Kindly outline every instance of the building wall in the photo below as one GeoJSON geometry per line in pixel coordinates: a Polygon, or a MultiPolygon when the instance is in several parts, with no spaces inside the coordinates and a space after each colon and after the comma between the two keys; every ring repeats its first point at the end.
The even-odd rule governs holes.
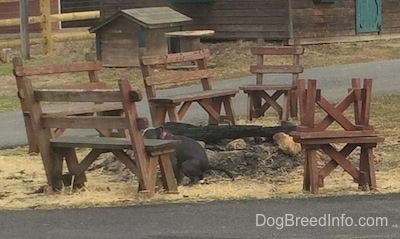
{"type": "MultiPolygon", "coordinates": [[[[292,0],[293,28],[293,33],[294,37],[323,37],[346,36],[352,36],[356,35],[356,0],[342,0],[332,4],[317,4],[312,1],[314,0],[292,0]]],[[[382,0],[382,18],[381,33],[400,33],[400,0],[382,0]]],[[[368,34],[377,34],[375,33],[365,33],[368,34]]]]}
{"type": "Polygon", "coordinates": [[[400,1],[398,0],[382,0],[382,33],[400,33],[400,1]]]}
{"type": "Polygon", "coordinates": [[[277,40],[288,39],[289,35],[288,30],[289,21],[287,0],[214,0],[208,3],[171,3],[165,0],[138,0],[134,1],[128,0],[101,0],[100,8],[101,12],[101,18],[104,19],[110,16],[119,10],[123,9],[144,7],[168,6],[192,18],[194,23],[187,27],[187,29],[213,29],[217,33],[211,38],[234,39],[246,39],[263,38],[269,40],[277,40]]]}
{"type": "MultiPolygon", "coordinates": [[[[0,19],[19,18],[19,1],[16,2],[0,3],[0,19]]],[[[40,9],[39,0],[28,0],[29,8],[29,16],[40,16],[40,9]]],[[[0,34],[13,33],[20,33],[19,26],[12,26],[8,27],[0,27],[0,34]]],[[[55,14],[59,12],[58,0],[51,0],[51,13],[55,14]]],[[[40,32],[40,24],[29,24],[29,32],[40,32]]],[[[52,25],[53,29],[59,29],[59,24],[56,23],[52,25]]]]}
{"type": "Polygon", "coordinates": [[[344,36],[348,36],[355,35],[355,0],[344,0],[334,3],[314,3],[313,0],[292,0],[293,31],[293,37],[321,37],[344,36]]]}

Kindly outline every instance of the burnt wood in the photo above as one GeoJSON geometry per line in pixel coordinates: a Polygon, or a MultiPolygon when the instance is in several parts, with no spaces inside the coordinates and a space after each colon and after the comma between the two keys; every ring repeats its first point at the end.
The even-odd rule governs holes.
{"type": "Polygon", "coordinates": [[[268,127],[248,125],[214,125],[198,126],[185,123],[177,122],[168,122],[162,125],[166,130],[172,133],[172,134],[181,135],[200,141],[202,141],[208,144],[213,144],[218,143],[222,140],[227,139],[235,139],[249,137],[263,137],[267,139],[265,140],[272,141],[273,137],[276,133],[283,132],[288,133],[294,130],[296,126],[289,124],[285,124],[282,126],[274,126],[268,127]]]}

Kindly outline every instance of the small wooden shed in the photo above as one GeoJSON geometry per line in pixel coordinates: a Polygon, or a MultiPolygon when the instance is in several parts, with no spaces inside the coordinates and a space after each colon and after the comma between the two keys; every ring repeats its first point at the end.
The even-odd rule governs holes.
{"type": "Polygon", "coordinates": [[[191,23],[192,19],[168,7],[151,7],[147,8],[138,8],[121,10],[111,16],[98,24],[89,29],[89,31],[96,34],[96,46],[97,58],[103,61],[103,65],[107,67],[130,67],[139,65],[139,47],[146,47],[148,54],[166,54],[168,50],[167,38],[163,35],[167,32],[181,30],[181,26],[191,23]]]}

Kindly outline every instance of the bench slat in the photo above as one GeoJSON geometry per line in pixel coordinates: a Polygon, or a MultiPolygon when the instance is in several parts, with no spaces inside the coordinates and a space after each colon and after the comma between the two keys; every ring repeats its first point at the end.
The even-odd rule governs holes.
{"type": "Polygon", "coordinates": [[[146,77],[145,81],[148,86],[157,85],[168,84],[177,83],[181,83],[194,80],[198,80],[212,77],[213,73],[213,70],[209,69],[203,69],[205,70],[187,71],[180,71],[167,73],[162,75],[158,75],[146,77]]]}
{"type": "MultiPolygon", "coordinates": [[[[35,98],[39,101],[56,102],[93,102],[97,103],[110,102],[121,102],[121,96],[119,90],[106,90],[100,89],[94,90],[74,89],[76,90],[70,89],[38,89],[34,91],[35,98]]],[[[137,102],[141,100],[142,98],[141,92],[138,90],[130,90],[131,100],[137,102]]]]}
{"type": "Polygon", "coordinates": [[[295,85],[283,84],[276,85],[272,84],[268,84],[264,85],[248,85],[240,86],[239,89],[245,91],[257,91],[274,90],[295,90],[296,88],[296,86],[295,85]]]}
{"type": "Polygon", "coordinates": [[[167,104],[171,104],[180,103],[186,101],[193,101],[205,99],[209,99],[218,97],[229,96],[233,96],[238,93],[238,90],[232,90],[228,89],[226,90],[222,89],[220,90],[210,90],[206,91],[194,92],[189,94],[170,96],[172,97],[162,97],[149,99],[149,102],[167,104]]]}
{"type": "Polygon", "coordinates": [[[251,65],[250,68],[250,72],[254,74],[261,73],[302,73],[304,69],[303,68],[301,65],[251,65]]]}
{"type": "Polygon", "coordinates": [[[83,62],[72,64],[59,64],[43,66],[27,67],[16,66],[14,69],[14,75],[17,76],[29,76],[40,75],[53,74],[70,73],[75,72],[94,71],[98,71],[102,69],[102,64],[99,60],[95,62],[83,62]]]}
{"type": "Polygon", "coordinates": [[[166,55],[154,55],[142,56],[141,59],[141,63],[146,66],[156,65],[163,64],[168,64],[182,62],[193,61],[201,59],[207,58],[211,55],[208,49],[204,49],[206,50],[187,52],[170,54],[166,55]]]}
{"type": "MultiPolygon", "coordinates": [[[[62,136],[62,137],[50,139],[52,147],[59,148],[74,148],[78,147],[85,148],[110,149],[132,149],[131,141],[125,138],[103,137],[82,137],[62,136]]],[[[173,140],[151,139],[143,139],[146,151],[150,152],[155,151],[172,148],[181,143],[179,140],[173,140]]]]}
{"type": "Polygon", "coordinates": [[[69,104],[62,104],[52,105],[48,107],[43,109],[43,113],[47,115],[55,116],[59,116],[74,115],[90,113],[99,112],[113,111],[118,110],[122,110],[123,108],[121,103],[104,103],[100,104],[88,103],[73,103],[69,104]]]}
{"type": "MultiPolygon", "coordinates": [[[[52,116],[43,116],[42,121],[43,127],[48,128],[56,128],[91,129],[126,129],[128,126],[126,118],[121,116],[65,116],[61,118],[52,116]]],[[[138,117],[136,120],[139,128],[142,129],[147,128],[149,124],[147,118],[143,117],[138,117]]]]}
{"type": "Polygon", "coordinates": [[[251,49],[251,53],[254,55],[300,55],[304,53],[304,48],[301,46],[280,46],[276,47],[266,46],[261,46],[257,47],[252,47],[251,49]]]}

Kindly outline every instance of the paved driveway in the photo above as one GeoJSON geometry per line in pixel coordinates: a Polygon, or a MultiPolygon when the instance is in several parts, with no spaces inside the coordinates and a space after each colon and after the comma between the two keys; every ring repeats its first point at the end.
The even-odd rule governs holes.
{"type": "Polygon", "coordinates": [[[295,238],[314,239],[337,238],[349,239],[362,238],[400,238],[400,194],[391,194],[380,196],[352,196],[302,199],[231,201],[191,204],[173,204],[103,208],[75,209],[58,210],[0,211],[0,238],[9,239],[55,239],[95,239],[125,238],[168,239],[235,239],[280,238],[284,239],[295,238]],[[314,220],[320,221],[314,226],[306,226],[307,220],[310,224],[314,220]],[[265,216],[265,225],[256,227],[258,213],[258,224],[263,225],[265,216]],[[288,218],[287,222],[281,221],[282,217],[288,218]],[[367,222],[370,226],[363,226],[367,222]]]}

